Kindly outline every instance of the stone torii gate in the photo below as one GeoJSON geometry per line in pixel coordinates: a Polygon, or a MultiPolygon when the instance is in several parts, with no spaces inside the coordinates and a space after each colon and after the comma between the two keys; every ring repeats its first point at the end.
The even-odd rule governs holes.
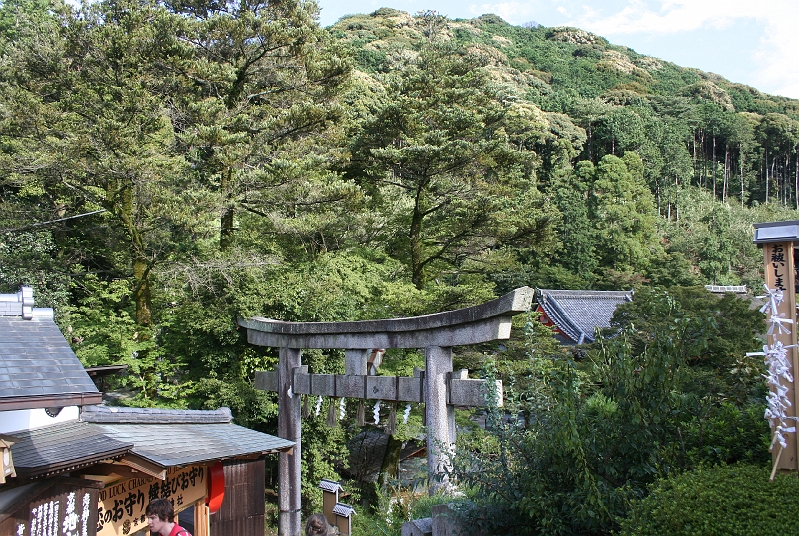
{"type": "MultiPolygon", "coordinates": [[[[239,320],[239,325],[247,329],[248,341],[252,344],[279,348],[279,367],[274,371],[256,373],[255,388],[279,392],[278,436],[296,443],[291,453],[279,453],[279,536],[293,536],[301,530],[301,399],[297,394],[389,401],[424,402],[427,428],[428,467],[431,477],[442,474],[448,452],[455,440],[454,406],[485,406],[485,380],[467,379],[463,370],[453,376],[452,347],[506,339],[510,337],[512,316],[529,310],[533,297],[533,289],[523,286],[495,300],[474,307],[417,317],[341,322],[287,322],[259,317],[239,320]],[[367,363],[372,350],[381,348],[424,348],[425,369],[419,377],[368,376],[367,363]],[[339,349],[345,351],[345,375],[310,374],[301,363],[301,349],[339,349]]],[[[502,400],[501,382],[497,382],[500,405],[502,400]]]]}

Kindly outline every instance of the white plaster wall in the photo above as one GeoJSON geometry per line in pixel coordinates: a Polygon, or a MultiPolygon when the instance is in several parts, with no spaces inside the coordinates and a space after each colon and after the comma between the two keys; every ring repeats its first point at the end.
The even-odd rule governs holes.
{"type": "Polygon", "coordinates": [[[43,408],[8,411],[0,412],[0,433],[8,433],[21,430],[40,428],[46,426],[62,422],[77,420],[80,414],[78,406],[63,407],[61,411],[56,417],[50,417],[43,408]]]}

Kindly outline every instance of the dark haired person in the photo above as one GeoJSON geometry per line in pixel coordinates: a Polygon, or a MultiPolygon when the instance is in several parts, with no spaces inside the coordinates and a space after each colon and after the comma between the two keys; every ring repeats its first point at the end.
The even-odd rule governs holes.
{"type": "Polygon", "coordinates": [[[324,515],[318,513],[311,515],[306,524],[305,531],[305,536],[327,536],[330,531],[330,526],[324,515]]]}
{"type": "Polygon", "coordinates": [[[192,536],[189,532],[175,523],[175,516],[173,507],[170,501],[159,498],[150,502],[145,511],[147,517],[147,521],[151,536],[192,536]]]}

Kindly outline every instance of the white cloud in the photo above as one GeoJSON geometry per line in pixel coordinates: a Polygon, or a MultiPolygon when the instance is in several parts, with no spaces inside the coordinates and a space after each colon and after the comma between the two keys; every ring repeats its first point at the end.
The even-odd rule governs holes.
{"type": "Polygon", "coordinates": [[[749,0],[657,0],[648,3],[642,0],[633,0],[619,11],[606,16],[585,5],[582,15],[567,23],[606,36],[638,34],[652,34],[667,35],[694,32],[710,29],[720,31],[728,30],[736,21],[754,20],[762,24],[765,29],[758,49],[753,51],[730,51],[731,54],[747,53],[758,59],[759,66],[750,84],[773,93],[799,98],[799,70],[796,66],[796,58],[799,51],[799,11],[794,0],[762,0],[756,3],[749,0]]]}
{"type": "Polygon", "coordinates": [[[527,17],[533,13],[533,7],[531,3],[521,3],[512,1],[493,4],[474,4],[469,7],[470,12],[476,16],[488,13],[492,13],[497,15],[507,21],[518,21],[527,17]]]}
{"type": "Polygon", "coordinates": [[[782,17],[776,17],[769,19],[766,31],[761,40],[761,46],[755,54],[762,67],[758,70],[757,76],[763,80],[765,86],[772,87],[771,92],[785,96],[799,98],[799,68],[797,64],[799,60],[799,7],[793,5],[786,8],[782,17]]]}
{"type": "MultiPolygon", "coordinates": [[[[745,82],[767,92],[799,99],[799,7],[796,0],[533,0],[511,0],[507,2],[475,4],[469,5],[469,11],[476,16],[485,13],[494,13],[516,25],[533,19],[548,25],[566,25],[578,27],[606,37],[619,44],[624,44],[624,35],[633,35],[646,38],[652,36],[674,36],[675,44],[690,46],[691,36],[701,34],[706,37],[708,32],[738,32],[744,25],[750,30],[755,27],[764,29],[757,49],[730,49],[729,54],[732,65],[738,60],[740,69],[742,60],[756,64],[745,82]]],[[[717,71],[724,71],[720,64],[717,71]]]]}
{"type": "Polygon", "coordinates": [[[640,0],[631,0],[629,4],[616,13],[603,17],[600,12],[584,5],[584,14],[569,23],[602,34],[651,33],[666,34],[710,28],[720,30],[727,28],[737,19],[746,18],[768,21],[783,18],[788,10],[787,0],[762,0],[758,3],[747,0],[657,0],[653,2],[647,2],[640,0]]]}

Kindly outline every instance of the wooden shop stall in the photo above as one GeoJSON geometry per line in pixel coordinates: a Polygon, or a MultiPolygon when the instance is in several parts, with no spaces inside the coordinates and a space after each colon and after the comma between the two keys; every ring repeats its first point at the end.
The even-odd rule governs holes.
{"type": "Polygon", "coordinates": [[[262,536],[264,524],[265,455],[290,451],[295,443],[232,424],[232,415],[227,407],[212,411],[109,407],[99,404],[102,397],[53,321],[52,309],[33,309],[32,291],[26,287],[16,294],[0,294],[0,536],[78,536],[143,535],[147,530],[145,510],[151,500],[162,497],[172,501],[180,523],[197,536],[221,535],[262,536]]]}

